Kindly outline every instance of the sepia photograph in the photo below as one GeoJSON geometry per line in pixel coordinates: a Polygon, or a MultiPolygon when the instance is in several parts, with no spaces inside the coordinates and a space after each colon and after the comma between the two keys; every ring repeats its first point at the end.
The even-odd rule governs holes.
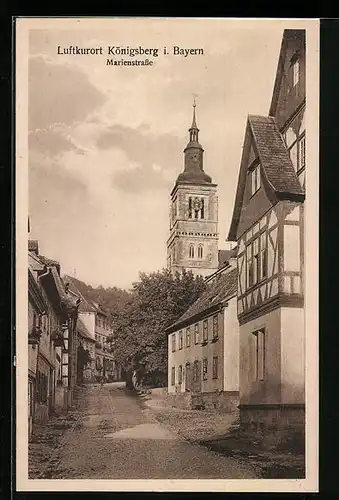
{"type": "Polygon", "coordinates": [[[17,489],[27,491],[318,491],[318,298],[318,177],[319,23],[317,19],[151,18],[17,18],[16,25],[16,365],[17,369],[16,458],[17,489]]]}

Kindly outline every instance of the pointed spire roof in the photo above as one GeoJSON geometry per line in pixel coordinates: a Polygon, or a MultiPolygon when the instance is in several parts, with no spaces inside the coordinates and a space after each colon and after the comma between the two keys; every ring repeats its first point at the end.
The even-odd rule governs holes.
{"type": "Polygon", "coordinates": [[[193,109],[193,116],[191,128],[189,129],[190,131],[194,129],[198,131],[199,131],[199,130],[196,123],[196,111],[195,113],[196,103],[195,98],[194,96],[193,109]]]}
{"type": "Polygon", "coordinates": [[[185,151],[189,148],[198,148],[202,150],[203,150],[202,146],[200,145],[198,137],[199,133],[199,128],[197,127],[196,116],[196,102],[195,97],[194,95],[193,108],[193,113],[192,124],[190,128],[189,129],[189,142],[186,147],[184,151],[185,151]]]}
{"type": "Polygon", "coordinates": [[[193,113],[192,124],[189,130],[190,135],[189,142],[184,150],[185,156],[185,164],[184,171],[178,175],[177,182],[195,184],[211,184],[212,180],[210,176],[206,174],[203,168],[203,149],[198,140],[198,136],[199,130],[196,121],[196,102],[194,97],[193,106],[193,113]]]}

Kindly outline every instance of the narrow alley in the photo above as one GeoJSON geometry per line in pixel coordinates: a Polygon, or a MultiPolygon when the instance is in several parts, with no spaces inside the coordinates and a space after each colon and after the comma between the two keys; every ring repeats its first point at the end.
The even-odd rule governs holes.
{"type": "Polygon", "coordinates": [[[66,422],[56,420],[49,424],[51,447],[46,454],[46,431],[40,435],[45,437],[42,443],[39,439],[39,432],[34,436],[30,445],[30,479],[148,479],[223,478],[227,479],[256,478],[254,470],[233,458],[223,456],[198,445],[189,443],[155,419],[154,412],[150,409],[145,407],[139,399],[126,390],[123,383],[110,383],[103,386],[91,386],[84,388],[78,396],[75,411],[68,416],[66,422]],[[55,431],[64,427],[56,438],[55,431]],[[42,453],[42,445],[45,449],[45,454],[42,453]]]}

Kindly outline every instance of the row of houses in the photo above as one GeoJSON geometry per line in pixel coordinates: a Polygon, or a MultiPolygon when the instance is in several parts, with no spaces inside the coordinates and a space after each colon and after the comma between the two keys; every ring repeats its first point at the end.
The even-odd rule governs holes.
{"type": "Polygon", "coordinates": [[[34,424],[45,424],[52,415],[67,411],[73,404],[75,387],[79,384],[101,380],[111,381],[120,379],[120,371],[115,362],[109,341],[114,339],[109,314],[98,304],[83,296],[69,276],[62,276],[60,263],[40,255],[38,241],[29,239],[28,252],[28,421],[29,435],[33,433],[34,424]]]}
{"type": "Polygon", "coordinates": [[[203,149],[199,143],[195,112],[190,130],[190,141],[185,150],[185,170],[179,175],[171,194],[172,209],[168,247],[168,266],[175,271],[185,268],[206,276],[206,290],[176,323],[168,328],[168,394],[178,405],[200,407],[239,408],[241,425],[245,428],[258,430],[280,426],[298,426],[303,429],[305,423],[304,300],[304,228],[306,149],[305,112],[306,105],[305,86],[305,30],[284,30],[272,98],[268,116],[248,115],[233,212],[228,238],[233,247],[228,254],[217,250],[217,210],[216,185],[203,169],[203,149]],[[202,248],[195,258],[191,248],[202,248]]]}

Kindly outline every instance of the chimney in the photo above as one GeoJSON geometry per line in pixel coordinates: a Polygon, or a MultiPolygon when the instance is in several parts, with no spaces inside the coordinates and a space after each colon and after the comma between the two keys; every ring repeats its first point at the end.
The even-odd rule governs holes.
{"type": "Polygon", "coordinates": [[[35,253],[37,255],[39,255],[39,251],[38,240],[29,240],[28,243],[28,251],[35,253]]]}

